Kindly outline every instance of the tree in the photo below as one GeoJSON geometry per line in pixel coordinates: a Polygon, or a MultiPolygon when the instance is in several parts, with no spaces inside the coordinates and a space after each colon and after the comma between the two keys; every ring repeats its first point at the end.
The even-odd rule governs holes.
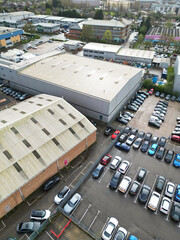
{"type": "Polygon", "coordinates": [[[151,26],[151,19],[149,15],[145,21],[145,25],[147,28],[148,31],[151,26]]]}
{"type": "Polygon", "coordinates": [[[145,35],[147,32],[147,26],[144,25],[140,28],[139,33],[145,35]]]}
{"type": "Polygon", "coordinates": [[[153,85],[152,79],[145,79],[143,83],[143,87],[149,90],[153,87],[154,83],[153,85]]]}
{"type": "Polygon", "coordinates": [[[144,44],[145,48],[150,49],[153,45],[151,41],[145,41],[144,44]]]}
{"type": "Polygon", "coordinates": [[[27,32],[31,33],[31,34],[35,32],[35,27],[31,24],[33,23],[27,22],[29,23],[26,23],[24,27],[24,31],[27,32]]]}
{"type": "Polygon", "coordinates": [[[52,13],[51,9],[47,8],[46,11],[46,15],[52,15],[52,13]]]}
{"type": "Polygon", "coordinates": [[[81,37],[83,40],[87,41],[93,37],[93,31],[92,26],[84,25],[82,30],[81,37]]]}
{"type": "Polygon", "coordinates": [[[173,25],[172,26],[172,22],[168,19],[165,24],[165,28],[166,27],[171,29],[173,25]]]}
{"type": "Polygon", "coordinates": [[[52,0],[52,4],[53,8],[61,7],[62,5],[61,1],[59,0],[52,0]]]}
{"type": "Polygon", "coordinates": [[[101,10],[96,10],[94,17],[94,19],[102,19],[100,20],[104,19],[103,11],[100,9],[101,10]]]}
{"type": "Polygon", "coordinates": [[[103,40],[104,40],[108,42],[108,43],[112,42],[112,34],[110,30],[108,30],[104,33],[103,40]]]}

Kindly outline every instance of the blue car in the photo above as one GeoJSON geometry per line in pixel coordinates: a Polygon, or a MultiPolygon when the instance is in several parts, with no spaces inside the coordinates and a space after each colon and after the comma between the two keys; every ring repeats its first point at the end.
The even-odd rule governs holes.
{"type": "Polygon", "coordinates": [[[174,159],[173,165],[176,167],[180,167],[180,154],[179,153],[177,154],[176,155],[174,159]]]}
{"type": "Polygon", "coordinates": [[[130,150],[130,146],[128,146],[128,145],[124,143],[116,142],[115,147],[116,147],[121,150],[128,151],[130,150]]]}
{"type": "Polygon", "coordinates": [[[180,202],[180,185],[177,185],[177,186],[174,199],[178,202],[180,202]]]}
{"type": "Polygon", "coordinates": [[[130,235],[128,239],[129,240],[138,240],[138,238],[133,235],[130,235]]]}
{"type": "Polygon", "coordinates": [[[151,145],[149,149],[148,154],[152,156],[154,155],[157,149],[158,145],[159,144],[155,144],[155,143],[151,145]]]}

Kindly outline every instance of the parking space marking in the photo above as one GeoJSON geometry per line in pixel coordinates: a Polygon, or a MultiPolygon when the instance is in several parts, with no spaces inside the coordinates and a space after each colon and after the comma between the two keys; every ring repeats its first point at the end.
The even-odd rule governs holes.
{"type": "Polygon", "coordinates": [[[74,184],[72,183],[76,181],[76,180],[81,174],[84,175],[84,173],[82,173],[82,170],[73,180],[70,184],[70,185],[74,186],[71,184],[74,184]]]}
{"type": "Polygon", "coordinates": [[[90,229],[94,223],[100,212],[99,210],[98,210],[96,215],[92,221],[88,229],[89,231],[90,229]]]}
{"type": "Polygon", "coordinates": [[[33,205],[35,202],[45,194],[45,192],[42,193],[42,194],[37,197],[34,201],[30,203],[27,201],[26,202],[28,205],[29,206],[33,205]]]}
{"type": "Polygon", "coordinates": [[[106,226],[109,219],[109,217],[107,217],[107,219],[104,225],[103,224],[103,228],[102,228],[100,233],[101,235],[105,227],[106,226]]]}
{"type": "Polygon", "coordinates": [[[2,219],[1,221],[3,225],[3,226],[0,230],[1,232],[5,227],[6,229],[6,226],[4,222],[3,221],[2,219]]]}
{"type": "Polygon", "coordinates": [[[170,211],[170,210],[172,206],[173,200],[171,200],[170,204],[169,211],[166,218],[164,219],[167,221],[169,221],[170,211]]]}
{"type": "Polygon", "coordinates": [[[54,201],[53,204],[49,207],[48,211],[49,210],[55,205],[54,201]]]}
{"type": "Polygon", "coordinates": [[[124,175],[124,176],[127,175],[127,174],[129,171],[132,165],[132,163],[130,161],[129,167],[124,175]]]}
{"type": "Polygon", "coordinates": [[[27,240],[28,239],[30,238],[26,235],[28,234],[24,234],[20,239],[21,240],[22,240],[25,236],[27,240]]]}
{"type": "Polygon", "coordinates": [[[156,176],[152,186],[149,196],[145,205],[144,208],[147,209],[147,206],[152,193],[154,190],[153,190],[158,176],[157,174],[156,176]]]}
{"type": "Polygon", "coordinates": [[[156,209],[155,214],[158,215],[159,206],[160,206],[163,196],[163,194],[161,194],[160,197],[158,204],[156,209]]]}
{"type": "Polygon", "coordinates": [[[104,173],[101,178],[100,178],[98,182],[100,183],[107,172],[109,168],[107,167],[104,173]]]}
{"type": "Polygon", "coordinates": [[[80,223],[88,211],[91,206],[91,204],[89,204],[88,208],[86,210],[79,221],[79,223],[80,223]]]}
{"type": "Polygon", "coordinates": [[[180,222],[177,227],[180,228],[180,222]]]}
{"type": "Polygon", "coordinates": [[[75,187],[71,184],[68,186],[73,188],[75,187]]]}
{"type": "Polygon", "coordinates": [[[54,239],[47,231],[45,231],[47,235],[52,239],[50,240],[54,240],[54,239]]]}
{"type": "Polygon", "coordinates": [[[82,197],[79,203],[75,208],[70,215],[73,215],[75,211],[83,200],[82,197]]]}
{"type": "Polygon", "coordinates": [[[130,232],[128,232],[127,235],[126,239],[128,239],[130,234],[130,232]]]}
{"type": "Polygon", "coordinates": [[[137,200],[143,186],[146,180],[149,173],[149,171],[147,171],[147,173],[142,183],[141,183],[139,191],[136,197],[135,198],[134,203],[137,203],[137,200]]]}

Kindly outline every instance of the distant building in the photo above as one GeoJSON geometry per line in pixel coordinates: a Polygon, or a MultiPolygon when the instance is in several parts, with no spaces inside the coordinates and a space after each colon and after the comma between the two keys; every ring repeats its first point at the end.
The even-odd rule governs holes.
{"type": "Polygon", "coordinates": [[[118,8],[123,7],[125,9],[129,9],[130,5],[130,0],[107,0],[107,7],[109,5],[114,8],[118,8]]]}
{"type": "Polygon", "coordinates": [[[90,6],[99,6],[100,4],[100,0],[72,0],[73,3],[80,4],[86,4],[90,6]]]}
{"type": "Polygon", "coordinates": [[[175,14],[176,9],[176,5],[175,3],[171,4],[165,3],[153,3],[151,6],[151,10],[157,12],[159,12],[163,14],[170,13],[168,14],[172,13],[170,14],[175,14]]]}
{"type": "Polygon", "coordinates": [[[174,68],[175,77],[174,82],[174,86],[173,91],[178,92],[180,95],[180,56],[177,56],[177,57],[174,68]]]}
{"type": "Polygon", "coordinates": [[[55,23],[37,23],[32,25],[34,26],[36,31],[38,32],[47,33],[54,33],[59,31],[60,29],[60,25],[55,23]]]}
{"type": "Polygon", "coordinates": [[[23,34],[23,30],[22,29],[18,29],[5,27],[0,27],[0,48],[3,47],[8,47],[14,45],[14,43],[20,42],[21,40],[21,35],[23,34]]]}

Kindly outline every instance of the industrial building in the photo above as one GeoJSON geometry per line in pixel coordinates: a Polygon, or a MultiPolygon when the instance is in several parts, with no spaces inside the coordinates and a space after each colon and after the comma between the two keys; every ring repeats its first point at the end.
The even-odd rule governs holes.
{"type": "Polygon", "coordinates": [[[36,31],[38,32],[45,33],[54,33],[59,31],[60,29],[60,25],[56,23],[37,23],[32,25],[34,26],[36,31]]]}
{"type": "Polygon", "coordinates": [[[6,47],[13,46],[15,42],[16,43],[21,41],[21,35],[23,34],[23,30],[21,29],[12,28],[4,27],[0,27],[0,48],[2,47],[6,47]]]}
{"type": "Polygon", "coordinates": [[[174,92],[178,92],[180,95],[180,56],[177,56],[177,57],[174,68],[175,77],[174,82],[174,86],[173,90],[174,92]]]}
{"type": "Polygon", "coordinates": [[[81,4],[86,4],[87,6],[91,6],[96,7],[100,6],[100,0],[72,0],[72,3],[81,4]]]}
{"type": "Polygon", "coordinates": [[[91,124],[89,120],[63,99],[61,98],[44,94],[40,94],[2,111],[0,117],[0,130],[1,140],[0,145],[1,149],[0,156],[0,180],[1,184],[0,193],[0,218],[1,218],[28,197],[33,192],[38,188],[48,179],[55,174],[67,164],[80,154],[96,141],[96,128],[91,124]]]}
{"type": "Polygon", "coordinates": [[[148,31],[145,37],[145,41],[157,42],[166,41],[166,39],[169,37],[174,39],[172,40],[179,41],[180,41],[180,28],[175,28],[159,27],[151,27],[148,31]]]}
{"type": "Polygon", "coordinates": [[[27,92],[36,94],[39,93],[45,93],[57,96],[62,97],[75,107],[77,109],[85,115],[99,120],[105,122],[111,121],[130,99],[140,86],[141,82],[142,70],[134,67],[87,58],[82,57],[69,54],[61,54],[57,51],[54,51],[54,53],[50,53],[32,58],[27,61],[21,62],[12,66],[7,66],[1,63],[1,68],[0,77],[9,81],[10,85],[11,86],[27,92]]]}

